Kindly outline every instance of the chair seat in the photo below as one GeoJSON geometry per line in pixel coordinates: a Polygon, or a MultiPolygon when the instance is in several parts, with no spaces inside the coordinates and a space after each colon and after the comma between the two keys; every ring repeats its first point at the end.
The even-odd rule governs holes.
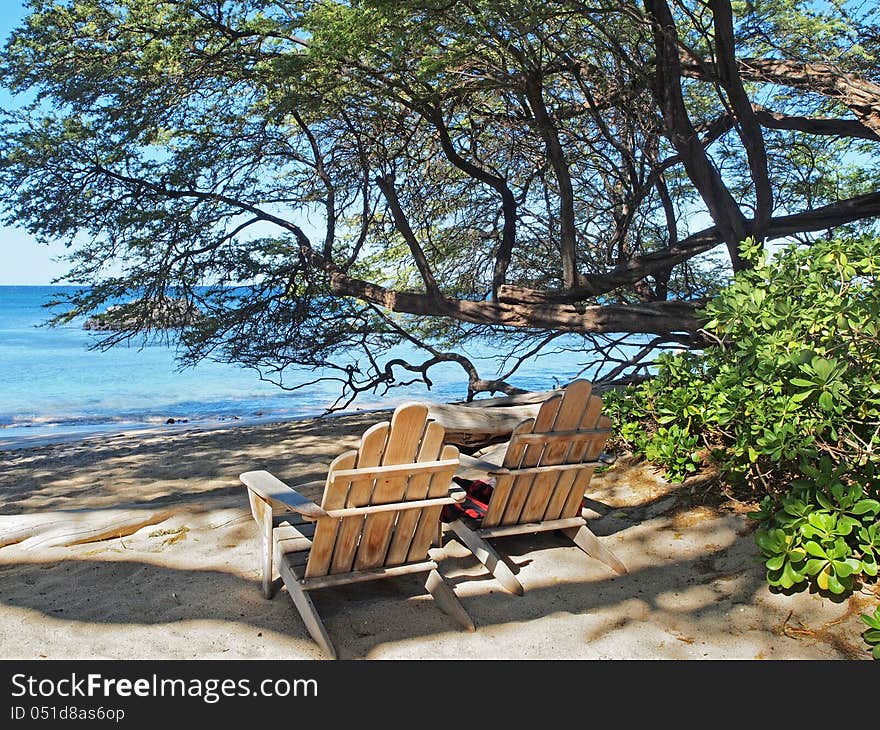
{"type": "Polygon", "coordinates": [[[277,552],[278,558],[287,560],[292,568],[305,569],[312,547],[312,539],[314,535],[315,527],[314,523],[305,522],[300,524],[294,525],[285,522],[273,529],[274,548],[277,552]]]}

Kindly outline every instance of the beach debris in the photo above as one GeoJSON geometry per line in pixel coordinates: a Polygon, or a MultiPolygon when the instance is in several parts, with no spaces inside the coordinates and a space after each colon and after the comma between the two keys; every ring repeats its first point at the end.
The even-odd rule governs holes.
{"type": "Polygon", "coordinates": [[[540,407],[540,403],[506,407],[493,405],[486,407],[472,405],[430,403],[429,408],[429,417],[444,427],[446,442],[457,446],[467,451],[482,448],[508,440],[513,429],[522,421],[536,416],[540,407]]]}
{"type": "Polygon", "coordinates": [[[175,510],[112,509],[108,510],[54,511],[26,515],[0,516],[0,547],[15,544],[26,550],[51,547],[65,547],[126,537],[145,527],[163,522],[173,516],[175,510]]]}
{"type": "Polygon", "coordinates": [[[161,545],[170,545],[181,541],[186,538],[187,534],[189,531],[189,527],[185,525],[177,528],[159,530],[149,533],[149,537],[164,537],[161,545]]]}

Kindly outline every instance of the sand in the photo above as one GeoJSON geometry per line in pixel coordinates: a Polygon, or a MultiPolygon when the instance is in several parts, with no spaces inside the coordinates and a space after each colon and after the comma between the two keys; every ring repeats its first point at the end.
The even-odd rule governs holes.
{"type": "MultiPolygon", "coordinates": [[[[361,433],[382,415],[372,412],[332,418],[206,429],[162,429],[0,451],[0,659],[323,659],[283,588],[269,601],[259,591],[258,536],[238,473],[265,468],[292,485],[322,478],[332,457],[355,445],[361,433]]],[[[858,614],[877,604],[877,595],[863,591],[840,603],[807,591],[788,596],[769,591],[746,514],[751,505],[709,499],[699,482],[672,486],[647,465],[624,458],[590,483],[590,527],[629,567],[628,575],[618,576],[556,534],[528,535],[494,541],[526,589],[523,597],[509,595],[451,535],[431,553],[477,626],[476,633],[462,631],[434,605],[416,576],[316,591],[311,594],[342,659],[638,659],[661,660],[726,659],[870,659],[858,614]]]]}

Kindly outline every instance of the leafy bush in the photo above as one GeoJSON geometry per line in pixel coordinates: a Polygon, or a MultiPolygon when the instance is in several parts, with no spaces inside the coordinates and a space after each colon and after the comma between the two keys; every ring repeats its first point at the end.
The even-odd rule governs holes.
{"type": "Polygon", "coordinates": [[[880,607],[878,607],[872,615],[863,613],[860,617],[869,628],[863,632],[862,636],[866,642],[873,647],[872,651],[872,655],[875,660],[880,660],[880,607]]]}
{"type": "Polygon", "coordinates": [[[877,556],[880,551],[880,524],[876,521],[880,508],[880,501],[867,496],[865,488],[856,481],[845,481],[845,465],[834,465],[826,455],[817,467],[805,463],[800,467],[807,479],[797,479],[792,484],[791,491],[778,501],[767,495],[762,501],[760,511],[749,514],[765,524],[756,534],[756,541],[766,560],[768,584],[787,589],[813,581],[821,589],[839,595],[851,592],[856,576],[877,577],[877,556]]]}
{"type": "Polygon", "coordinates": [[[840,596],[852,590],[856,582],[876,579],[880,554],[880,382],[880,239],[866,235],[860,238],[817,242],[810,247],[789,246],[771,260],[751,240],[743,243],[742,254],[754,267],[736,274],[733,283],[709,303],[703,313],[708,344],[701,353],[662,354],[652,379],[604,397],[605,408],[615,422],[615,435],[619,442],[665,468],[668,478],[681,481],[707,460],[717,464],[728,483],[748,487],[761,508],[751,515],[760,523],[755,537],[766,561],[768,583],[783,589],[813,586],[840,596]]]}
{"type": "Polygon", "coordinates": [[[681,479],[691,471],[680,458],[697,443],[721,466],[729,479],[745,481],[763,492],[785,487],[800,471],[800,464],[826,454],[836,462],[848,462],[854,469],[880,457],[880,387],[876,375],[880,370],[880,240],[871,236],[857,239],[816,242],[811,248],[789,247],[769,262],[758,247],[747,241],[741,252],[755,267],[737,274],[732,284],[706,306],[704,331],[711,344],[701,353],[661,354],[655,378],[605,397],[606,407],[616,421],[618,439],[641,454],[650,449],[672,478],[681,479]],[[662,447],[656,440],[673,442],[662,447]]]}

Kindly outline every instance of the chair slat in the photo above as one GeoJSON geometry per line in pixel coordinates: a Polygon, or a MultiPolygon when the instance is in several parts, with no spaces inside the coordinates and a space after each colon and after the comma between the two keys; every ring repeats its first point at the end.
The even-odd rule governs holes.
{"type": "Polygon", "coordinates": [[[581,431],[587,431],[600,429],[605,430],[610,432],[611,423],[609,419],[601,416],[602,401],[600,397],[594,395],[590,397],[583,415],[581,423],[579,427],[581,431]],[[605,426],[600,426],[600,421],[604,421],[605,426]]]}
{"type": "Polygon", "coordinates": [[[605,437],[591,442],[588,449],[585,451],[584,458],[585,461],[596,461],[602,453],[604,447],[611,433],[611,422],[609,418],[605,416],[600,416],[597,422],[598,427],[597,430],[600,433],[604,433],[605,437]]]}
{"type": "MultiPolygon", "coordinates": [[[[547,520],[554,520],[559,518],[568,503],[570,494],[575,483],[586,467],[580,467],[576,470],[568,471],[562,473],[547,498],[542,519],[547,520]]],[[[583,463],[584,455],[587,451],[587,441],[581,441],[573,444],[567,460],[574,463],[583,463]]],[[[593,434],[593,438],[600,438],[604,441],[606,436],[593,434]]],[[[586,482],[583,487],[586,488],[586,482]]]]}
{"type": "MultiPolygon", "coordinates": [[[[587,438],[573,446],[569,460],[587,463],[596,461],[611,432],[611,421],[601,415],[602,400],[594,395],[589,398],[580,426],[583,434],[587,434],[587,438]]],[[[572,476],[569,480],[561,479],[549,501],[544,516],[545,520],[579,515],[584,494],[595,470],[593,468],[572,476]]]]}
{"type": "Polygon", "coordinates": [[[440,523],[442,507],[429,507],[420,511],[418,524],[414,533],[407,558],[407,562],[425,559],[434,540],[438,535],[438,527],[440,523]]]}
{"type": "MultiPolygon", "coordinates": [[[[331,565],[329,570],[331,574],[346,573],[351,571],[359,539],[363,528],[365,516],[345,517],[341,522],[331,565]]],[[[360,443],[356,463],[346,467],[345,472],[355,468],[368,469],[380,465],[390,431],[390,423],[386,421],[374,425],[365,432],[360,443]]],[[[369,504],[375,483],[373,478],[368,477],[360,479],[352,479],[347,489],[345,507],[354,508],[369,504]]],[[[345,490],[345,486],[336,482],[336,473],[344,470],[340,467],[328,475],[328,481],[332,480],[334,488],[345,490]]]]}
{"type": "MultiPolygon", "coordinates": [[[[595,434],[594,438],[582,444],[583,452],[580,459],[585,462],[596,462],[610,434],[611,420],[601,414],[601,399],[593,395],[581,425],[592,430],[595,434]]],[[[580,472],[574,480],[564,501],[556,514],[548,507],[548,516],[552,515],[560,518],[573,517],[580,514],[585,493],[595,471],[595,465],[580,472]]],[[[556,504],[560,503],[557,498],[556,504]]]]}
{"type": "Polygon", "coordinates": [[[590,466],[585,468],[577,474],[566,501],[559,515],[560,519],[577,516],[581,513],[583,500],[585,493],[595,471],[595,466],[590,466]]]}
{"type": "MultiPolygon", "coordinates": [[[[486,526],[496,525],[501,521],[514,480],[512,475],[498,476],[483,522],[486,526]]],[[[512,439],[503,459],[502,463],[505,468],[515,468],[519,467],[526,445],[517,443],[513,440],[517,435],[532,432],[535,423],[535,419],[528,419],[519,424],[512,433],[512,439]]]]}
{"type": "MultiPolygon", "coordinates": [[[[410,404],[396,409],[391,421],[391,430],[382,460],[382,465],[403,464],[415,461],[426,426],[428,408],[422,404],[410,404]]],[[[391,512],[367,515],[356,552],[354,563],[355,570],[363,570],[381,567],[384,561],[396,515],[391,512]]],[[[370,503],[379,504],[400,501],[406,493],[409,477],[377,478],[370,503]]]]}
{"type": "MultiPolygon", "coordinates": [[[[318,520],[313,541],[313,546],[304,574],[308,577],[327,574],[333,554],[339,527],[340,520],[326,517],[318,520]]],[[[324,510],[338,508],[344,505],[345,495],[341,490],[330,490],[325,487],[325,491],[322,503],[324,510]]],[[[354,464],[357,457],[357,452],[349,451],[336,458],[331,464],[328,474],[328,481],[334,467],[340,468],[354,464]]]]}
{"type": "MultiPolygon", "coordinates": [[[[391,566],[406,562],[412,542],[422,511],[410,510],[399,514],[384,563],[391,566]]],[[[439,423],[431,422],[427,424],[416,461],[425,462],[439,460],[445,433],[445,429],[439,423]]],[[[405,500],[419,500],[428,496],[432,477],[431,473],[422,472],[411,477],[405,496],[405,500]]],[[[451,481],[452,474],[442,477],[451,481]]]]}
{"type": "MultiPolygon", "coordinates": [[[[514,482],[500,524],[515,524],[520,522],[521,513],[535,480],[535,475],[522,475],[514,477],[514,482]]],[[[543,404],[535,421],[533,432],[545,432],[552,429],[562,408],[565,401],[566,393],[562,392],[557,398],[549,399],[543,404]]],[[[519,466],[526,467],[538,466],[541,462],[546,447],[543,443],[527,445],[519,466]]]]}
{"type": "MultiPolygon", "coordinates": [[[[424,559],[432,542],[437,534],[442,507],[438,508],[428,508],[421,511],[418,524],[415,530],[406,561],[420,560],[424,559]]],[[[432,476],[427,496],[431,498],[444,497],[448,492],[455,472],[454,468],[445,474],[437,473],[432,476]]],[[[441,454],[442,459],[458,459],[458,448],[453,445],[444,445],[441,454]]]]}
{"type": "MultiPolygon", "coordinates": [[[[547,472],[536,476],[518,521],[524,523],[533,522],[542,518],[557,487],[561,486],[567,492],[574,478],[560,473],[547,472]]],[[[590,398],[591,384],[586,381],[577,381],[566,389],[556,420],[553,425],[553,431],[569,431],[580,426],[590,398]]],[[[570,457],[572,450],[579,452],[583,451],[569,439],[555,437],[548,440],[541,458],[541,466],[556,465],[578,460],[570,457]]]]}
{"type": "MultiPolygon", "coordinates": [[[[515,440],[520,444],[528,444],[532,443],[545,442],[549,439],[564,440],[574,443],[575,442],[591,439],[596,431],[605,431],[610,435],[610,429],[591,429],[560,431],[555,430],[549,433],[535,433],[518,435],[515,440]]],[[[486,461],[493,461],[487,458],[486,461]]]]}

